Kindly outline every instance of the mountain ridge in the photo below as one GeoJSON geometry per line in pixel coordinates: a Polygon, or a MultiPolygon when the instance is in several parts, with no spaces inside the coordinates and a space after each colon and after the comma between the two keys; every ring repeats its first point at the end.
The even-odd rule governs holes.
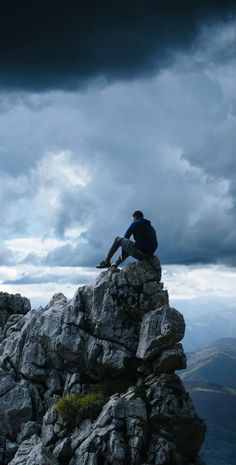
{"type": "Polygon", "coordinates": [[[234,376],[236,363],[236,338],[229,337],[225,338],[221,338],[203,348],[204,349],[199,350],[189,357],[188,364],[188,369],[180,377],[185,381],[212,382],[217,384],[221,384],[230,388],[236,388],[236,373],[234,376]]]}
{"type": "Polygon", "coordinates": [[[197,351],[189,357],[188,366],[185,373],[181,372],[181,377],[187,390],[190,394],[195,406],[202,417],[206,422],[208,427],[206,436],[201,453],[208,465],[235,465],[236,443],[235,423],[236,411],[236,387],[235,383],[236,361],[236,338],[227,337],[218,339],[204,348],[197,351]]]}

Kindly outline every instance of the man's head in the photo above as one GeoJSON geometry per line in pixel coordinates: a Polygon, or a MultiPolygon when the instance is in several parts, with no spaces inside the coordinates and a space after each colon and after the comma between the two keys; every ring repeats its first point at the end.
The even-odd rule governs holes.
{"type": "Polygon", "coordinates": [[[132,217],[134,221],[140,219],[144,217],[143,213],[140,211],[135,211],[132,215],[132,217]]]}

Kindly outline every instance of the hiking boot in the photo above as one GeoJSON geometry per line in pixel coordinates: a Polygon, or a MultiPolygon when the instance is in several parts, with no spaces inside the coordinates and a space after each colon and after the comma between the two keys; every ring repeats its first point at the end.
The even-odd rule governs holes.
{"type": "Polygon", "coordinates": [[[106,260],[102,260],[99,265],[96,266],[96,268],[101,269],[105,268],[109,268],[111,267],[111,263],[109,261],[107,262],[106,260]]]}

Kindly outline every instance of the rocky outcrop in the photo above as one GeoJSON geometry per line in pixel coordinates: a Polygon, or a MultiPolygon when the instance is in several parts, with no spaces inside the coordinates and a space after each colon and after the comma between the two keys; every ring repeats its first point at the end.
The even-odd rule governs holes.
{"type": "Polygon", "coordinates": [[[189,396],[175,371],[186,367],[186,358],[180,342],[184,335],[185,325],[182,315],[175,309],[169,307],[168,294],[160,281],[161,271],[159,260],[154,258],[150,261],[144,261],[127,265],[119,274],[111,270],[102,272],[94,285],[79,288],[73,299],[69,300],[61,293],[55,295],[45,308],[31,310],[29,300],[17,296],[0,293],[0,322],[1,332],[0,357],[0,463],[15,465],[36,465],[40,464],[55,465],[153,465],[187,465],[201,462],[198,455],[204,436],[205,426],[202,420],[198,418],[189,396]],[[74,393],[87,393],[105,384],[109,386],[109,396],[104,397],[104,401],[94,417],[72,411],[73,422],[59,415],[55,405],[58,400],[74,393]],[[124,390],[115,388],[120,384],[124,390]]]}

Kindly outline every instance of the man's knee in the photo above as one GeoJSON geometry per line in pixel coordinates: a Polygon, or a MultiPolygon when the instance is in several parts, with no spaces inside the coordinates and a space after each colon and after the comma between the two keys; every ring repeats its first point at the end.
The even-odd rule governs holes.
{"type": "Polygon", "coordinates": [[[135,249],[135,244],[129,239],[125,238],[121,238],[121,246],[124,251],[129,255],[133,256],[133,253],[135,249]]]}
{"type": "Polygon", "coordinates": [[[120,245],[121,245],[121,242],[123,238],[121,236],[117,236],[115,239],[115,242],[120,245]]]}

